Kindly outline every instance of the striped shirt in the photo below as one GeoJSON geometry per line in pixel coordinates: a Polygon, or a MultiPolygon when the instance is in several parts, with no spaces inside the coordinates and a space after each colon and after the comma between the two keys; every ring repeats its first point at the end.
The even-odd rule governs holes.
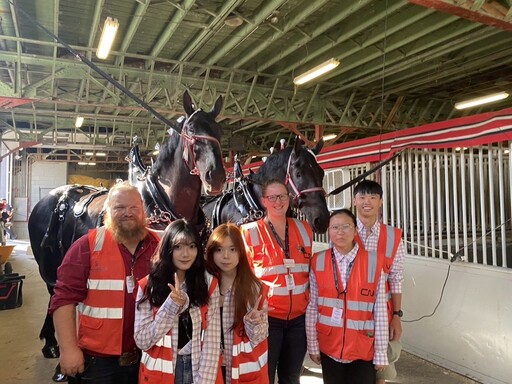
{"type": "MultiPolygon", "coordinates": [[[[382,271],[379,280],[374,311],[374,320],[375,324],[374,337],[374,358],[373,363],[376,365],[388,365],[387,348],[389,337],[387,306],[387,302],[384,273],[382,271]]],[[[318,308],[318,284],[313,269],[310,269],[310,299],[306,314],[306,329],[308,349],[309,354],[314,355],[319,355],[320,353],[316,327],[319,315],[318,308]]],[[[342,279],[344,290],[350,274],[350,265],[354,260],[360,247],[356,244],[352,250],[347,254],[343,255],[335,248],[333,248],[335,257],[342,279]]],[[[351,361],[340,360],[339,357],[329,356],[336,361],[346,363],[351,361]]]]}
{"type": "MultiPolygon", "coordinates": [[[[401,241],[399,245],[394,259],[389,272],[388,281],[391,293],[396,294],[402,294],[403,270],[403,265],[405,257],[403,242],[401,241]]],[[[378,242],[380,234],[380,222],[376,221],[372,227],[368,231],[361,221],[357,218],[357,227],[359,235],[363,242],[366,250],[376,252],[378,247],[378,242]]]]}

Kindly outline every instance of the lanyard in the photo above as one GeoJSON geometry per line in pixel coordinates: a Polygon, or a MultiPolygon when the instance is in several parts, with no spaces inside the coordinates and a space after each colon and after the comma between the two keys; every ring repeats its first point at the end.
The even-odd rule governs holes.
{"type": "Polygon", "coordinates": [[[339,298],[340,295],[345,293],[345,290],[344,290],[340,292],[339,280],[341,280],[341,278],[339,275],[339,270],[334,253],[334,249],[332,247],[331,250],[331,254],[333,270],[334,281],[335,287],[339,298]]]}
{"type": "Polygon", "coordinates": [[[283,250],[285,254],[285,258],[289,259],[290,258],[289,251],[289,241],[288,228],[288,224],[286,221],[285,230],[285,239],[284,244],[283,244],[281,239],[277,233],[273,225],[269,219],[268,221],[269,225],[272,232],[278,243],[283,250]]]}
{"type": "Polygon", "coordinates": [[[131,257],[131,276],[133,276],[133,272],[137,256],[138,251],[139,251],[142,246],[143,242],[143,240],[140,240],[134,252],[131,257]]]}

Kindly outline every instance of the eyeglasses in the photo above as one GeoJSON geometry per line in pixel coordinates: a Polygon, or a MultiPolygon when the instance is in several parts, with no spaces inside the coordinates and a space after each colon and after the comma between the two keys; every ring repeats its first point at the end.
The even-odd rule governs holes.
{"type": "Polygon", "coordinates": [[[353,229],[354,227],[354,225],[348,224],[339,224],[341,225],[336,224],[330,226],[329,229],[334,232],[340,232],[346,233],[353,229]]]}
{"type": "Polygon", "coordinates": [[[272,203],[276,202],[279,198],[280,201],[285,201],[289,200],[289,194],[281,194],[279,195],[274,195],[264,196],[265,199],[272,203]]]}

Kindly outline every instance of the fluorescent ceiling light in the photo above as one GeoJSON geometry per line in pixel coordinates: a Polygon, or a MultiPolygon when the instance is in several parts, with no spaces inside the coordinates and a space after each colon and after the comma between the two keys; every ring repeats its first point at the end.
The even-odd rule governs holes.
{"type": "Polygon", "coordinates": [[[333,139],[336,138],[337,135],[334,133],[330,133],[332,134],[327,134],[322,137],[322,138],[324,141],[328,141],[333,139]]]}
{"type": "Polygon", "coordinates": [[[85,155],[88,156],[92,156],[95,154],[92,152],[85,152],[85,155]]]}
{"type": "Polygon", "coordinates": [[[505,99],[510,95],[506,92],[500,92],[493,94],[489,95],[468,100],[456,103],[455,108],[459,110],[468,108],[493,102],[505,99]]]}
{"type": "Polygon", "coordinates": [[[116,34],[119,27],[119,23],[117,19],[108,17],[105,21],[102,33],[100,39],[97,51],[96,52],[96,56],[100,59],[105,59],[107,58],[113,43],[116,34]]]}
{"type": "Polygon", "coordinates": [[[83,124],[84,120],[84,117],[82,116],[77,116],[75,122],[75,126],[76,128],[80,128],[83,124]]]}
{"type": "Polygon", "coordinates": [[[96,156],[99,157],[106,157],[106,153],[104,152],[96,152],[96,156]]]}
{"type": "Polygon", "coordinates": [[[80,165],[93,166],[97,165],[96,164],[96,162],[86,162],[80,161],[76,164],[80,165]]]}
{"type": "Polygon", "coordinates": [[[298,76],[294,78],[293,82],[297,85],[301,85],[330,71],[337,67],[340,63],[340,61],[333,58],[317,66],[298,76]]]}

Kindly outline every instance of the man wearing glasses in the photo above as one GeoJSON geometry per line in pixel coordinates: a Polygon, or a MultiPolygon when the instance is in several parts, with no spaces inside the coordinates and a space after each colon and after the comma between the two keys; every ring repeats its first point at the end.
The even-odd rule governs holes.
{"type": "MultiPolygon", "coordinates": [[[[403,314],[401,307],[403,272],[403,264],[405,253],[401,238],[403,233],[400,229],[380,223],[380,212],[383,202],[382,198],[383,192],[381,185],[375,181],[363,180],[353,190],[353,203],[356,209],[357,215],[358,242],[368,251],[376,251],[381,257],[385,257],[384,266],[384,271],[388,276],[386,283],[386,291],[391,293],[391,298],[388,302],[390,341],[399,341],[402,333],[401,318],[403,314]]],[[[378,372],[376,384],[384,384],[386,380],[393,379],[391,372],[397,372],[389,368],[382,372],[378,372]]]]}

